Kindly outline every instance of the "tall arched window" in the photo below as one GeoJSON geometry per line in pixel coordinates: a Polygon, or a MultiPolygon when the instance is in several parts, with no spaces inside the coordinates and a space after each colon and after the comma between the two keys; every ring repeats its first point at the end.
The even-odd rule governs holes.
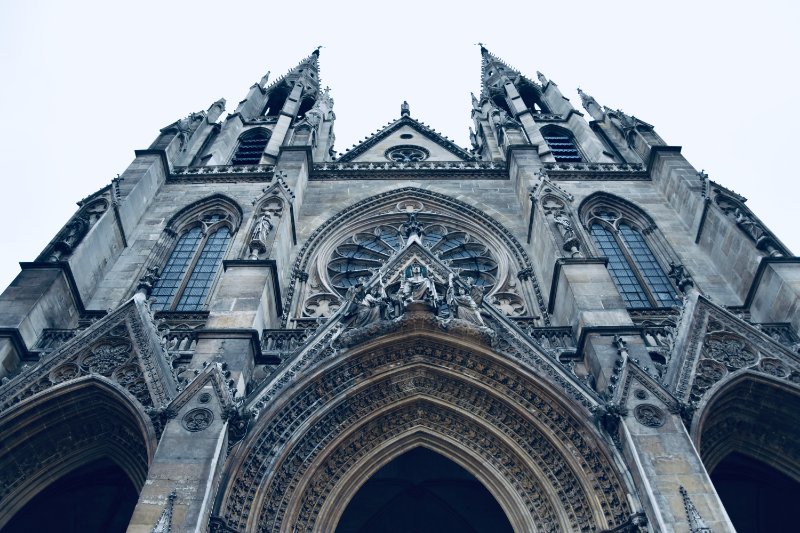
{"type": "Polygon", "coordinates": [[[230,242],[232,233],[231,217],[224,213],[217,212],[204,215],[183,227],[175,245],[160,272],[160,277],[154,285],[151,295],[152,309],[156,311],[172,310],[177,311],[199,311],[204,309],[206,301],[230,242]]]}
{"type": "Polygon", "coordinates": [[[558,162],[582,162],[583,159],[572,134],[568,130],[553,126],[549,126],[542,129],[541,132],[550,149],[557,163],[558,162]]]}
{"type": "Polygon", "coordinates": [[[640,224],[628,217],[621,211],[605,206],[589,209],[587,226],[598,252],[608,258],[608,268],[612,278],[627,306],[632,308],[667,307],[680,304],[680,300],[676,290],[647,241],[640,224]]]}
{"type": "Polygon", "coordinates": [[[265,149],[270,137],[270,132],[262,128],[257,128],[246,133],[241,136],[235,153],[231,161],[231,165],[256,165],[260,163],[261,157],[265,149]]]}

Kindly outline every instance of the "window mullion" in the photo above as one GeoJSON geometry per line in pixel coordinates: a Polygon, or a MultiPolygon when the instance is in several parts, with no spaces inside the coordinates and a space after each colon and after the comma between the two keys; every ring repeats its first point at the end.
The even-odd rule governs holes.
{"type": "Polygon", "coordinates": [[[613,235],[625,259],[628,263],[631,270],[638,281],[652,307],[659,307],[660,305],[656,300],[647,281],[640,270],[639,266],[629,249],[627,242],[620,235],[618,228],[614,228],[613,235]]]}
{"type": "Polygon", "coordinates": [[[204,232],[203,237],[196,248],[193,257],[184,273],[181,283],[178,288],[169,309],[173,312],[175,310],[182,297],[192,273],[194,270],[205,246],[208,240],[209,232],[204,232]]]}

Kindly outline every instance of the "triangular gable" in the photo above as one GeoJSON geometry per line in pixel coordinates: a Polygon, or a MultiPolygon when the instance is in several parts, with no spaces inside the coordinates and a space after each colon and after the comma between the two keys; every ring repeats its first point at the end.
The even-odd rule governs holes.
{"type": "Polygon", "coordinates": [[[157,407],[165,405],[177,395],[178,383],[160,342],[160,338],[146,303],[137,295],[113,312],[98,321],[44,358],[34,366],[24,371],[0,388],[0,413],[52,387],[85,375],[98,375],[106,378],[125,389],[145,407],[157,407]]]}
{"type": "Polygon", "coordinates": [[[339,158],[338,162],[388,162],[387,152],[393,148],[408,147],[418,147],[428,154],[425,161],[469,161],[474,159],[472,155],[439,133],[410,117],[404,116],[375,133],[339,158]]]}
{"type": "Polygon", "coordinates": [[[678,357],[675,374],[671,376],[675,390],[674,395],[683,402],[698,404],[709,397],[724,384],[740,375],[750,372],[764,375],[783,382],[789,387],[800,388],[800,356],[791,349],[759,329],[700,295],[693,311],[684,321],[691,326],[687,328],[685,345],[672,357],[678,357]]]}

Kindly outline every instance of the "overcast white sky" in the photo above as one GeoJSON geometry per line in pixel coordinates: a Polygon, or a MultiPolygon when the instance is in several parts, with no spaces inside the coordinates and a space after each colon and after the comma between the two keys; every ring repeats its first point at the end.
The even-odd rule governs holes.
{"type": "Polygon", "coordinates": [[[792,97],[798,86],[800,3],[763,0],[759,2],[640,1],[460,2],[407,1],[401,2],[213,2],[199,1],[73,2],[6,0],[0,3],[0,101],[4,107],[5,127],[0,130],[0,174],[5,226],[0,235],[0,289],[19,272],[18,261],[32,261],[75,210],[75,202],[107,184],[132,161],[134,149],[147,148],[162,127],[224,96],[229,113],[268,69],[276,78],[321,44],[321,76],[335,100],[337,147],[340,152],[399,115],[400,102],[408,99],[414,116],[467,147],[471,90],[479,93],[479,41],[512,66],[533,78],[539,69],[579,108],[578,85],[604,105],[621,109],[651,124],[669,144],[680,145],[692,165],[706,170],[713,179],[749,198],[749,205],[794,253],[800,249],[796,130],[800,113],[792,97]]]}

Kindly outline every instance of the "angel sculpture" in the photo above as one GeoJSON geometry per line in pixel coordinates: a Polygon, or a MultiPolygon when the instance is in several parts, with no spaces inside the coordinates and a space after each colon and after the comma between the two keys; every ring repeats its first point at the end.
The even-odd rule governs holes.
{"type": "Polygon", "coordinates": [[[455,285],[454,280],[454,274],[450,273],[447,294],[447,302],[456,318],[457,318],[485,328],[485,324],[481,316],[479,307],[483,299],[483,290],[477,285],[471,284],[469,294],[462,284],[455,285]]]}

